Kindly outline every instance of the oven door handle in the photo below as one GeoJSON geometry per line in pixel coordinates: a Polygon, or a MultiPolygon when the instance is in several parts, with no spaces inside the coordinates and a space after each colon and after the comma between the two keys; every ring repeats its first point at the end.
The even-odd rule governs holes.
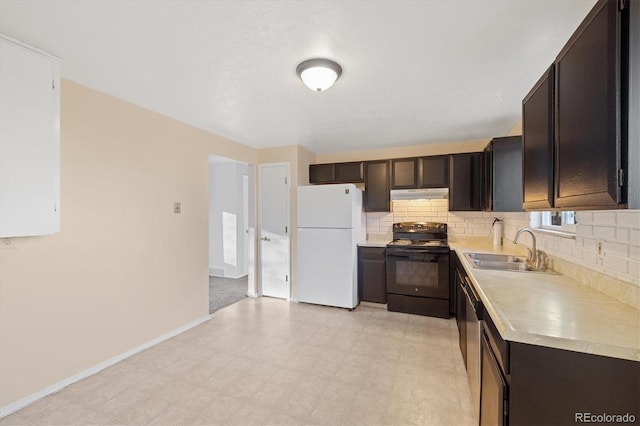
{"type": "Polygon", "coordinates": [[[409,251],[405,251],[395,250],[392,252],[391,253],[388,249],[385,256],[389,257],[393,257],[406,258],[410,257],[410,255],[409,251]]]}

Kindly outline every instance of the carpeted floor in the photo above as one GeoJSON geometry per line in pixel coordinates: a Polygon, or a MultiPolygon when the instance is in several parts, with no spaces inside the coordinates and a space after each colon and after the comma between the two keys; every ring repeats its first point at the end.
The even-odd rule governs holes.
{"type": "Polygon", "coordinates": [[[237,279],[209,276],[209,311],[212,313],[224,307],[237,302],[247,297],[248,283],[248,277],[246,276],[237,279]]]}

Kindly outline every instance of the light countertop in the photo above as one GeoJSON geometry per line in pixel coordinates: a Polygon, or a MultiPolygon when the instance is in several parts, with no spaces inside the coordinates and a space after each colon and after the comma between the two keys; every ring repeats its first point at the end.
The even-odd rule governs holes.
{"type": "Polygon", "coordinates": [[[458,242],[450,242],[450,246],[457,254],[485,306],[485,313],[490,315],[502,337],[508,341],[524,343],[630,360],[640,361],[640,311],[613,298],[563,275],[487,270],[474,268],[464,255],[465,252],[514,253],[500,247],[496,248],[490,243],[485,244],[458,242]]]}
{"type": "Polygon", "coordinates": [[[386,247],[389,241],[390,240],[369,240],[368,238],[368,240],[358,243],[358,246],[365,247],[386,247]]]}
{"type": "Polygon", "coordinates": [[[389,242],[393,239],[391,235],[383,233],[368,233],[366,240],[359,243],[358,246],[367,247],[386,247],[389,242]]]}

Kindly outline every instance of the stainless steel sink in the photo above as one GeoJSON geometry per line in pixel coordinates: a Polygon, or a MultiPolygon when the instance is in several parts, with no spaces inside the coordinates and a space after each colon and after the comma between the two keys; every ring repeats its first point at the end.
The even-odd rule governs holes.
{"type": "Polygon", "coordinates": [[[499,270],[522,271],[528,271],[533,270],[527,264],[521,261],[513,262],[492,261],[474,260],[473,263],[475,267],[482,269],[495,269],[499,270]]]}
{"type": "Polygon", "coordinates": [[[475,268],[482,269],[524,272],[536,272],[553,274],[557,273],[550,271],[544,271],[537,269],[526,262],[526,257],[502,254],[478,253],[464,253],[467,258],[475,268]]]}
{"type": "Polygon", "coordinates": [[[525,258],[512,255],[501,254],[479,253],[465,253],[472,261],[476,261],[485,262],[483,261],[492,262],[524,262],[525,258]]]}

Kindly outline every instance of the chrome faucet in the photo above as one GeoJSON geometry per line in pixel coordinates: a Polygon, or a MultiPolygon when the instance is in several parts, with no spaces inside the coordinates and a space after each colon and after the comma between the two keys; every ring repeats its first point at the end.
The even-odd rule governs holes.
{"type": "Polygon", "coordinates": [[[537,249],[536,241],[536,237],[534,233],[531,229],[527,228],[521,228],[516,234],[514,240],[514,244],[518,244],[518,240],[521,234],[525,232],[530,233],[532,240],[532,249],[528,249],[527,263],[531,264],[535,268],[544,271],[546,268],[547,257],[545,253],[537,249]]]}

